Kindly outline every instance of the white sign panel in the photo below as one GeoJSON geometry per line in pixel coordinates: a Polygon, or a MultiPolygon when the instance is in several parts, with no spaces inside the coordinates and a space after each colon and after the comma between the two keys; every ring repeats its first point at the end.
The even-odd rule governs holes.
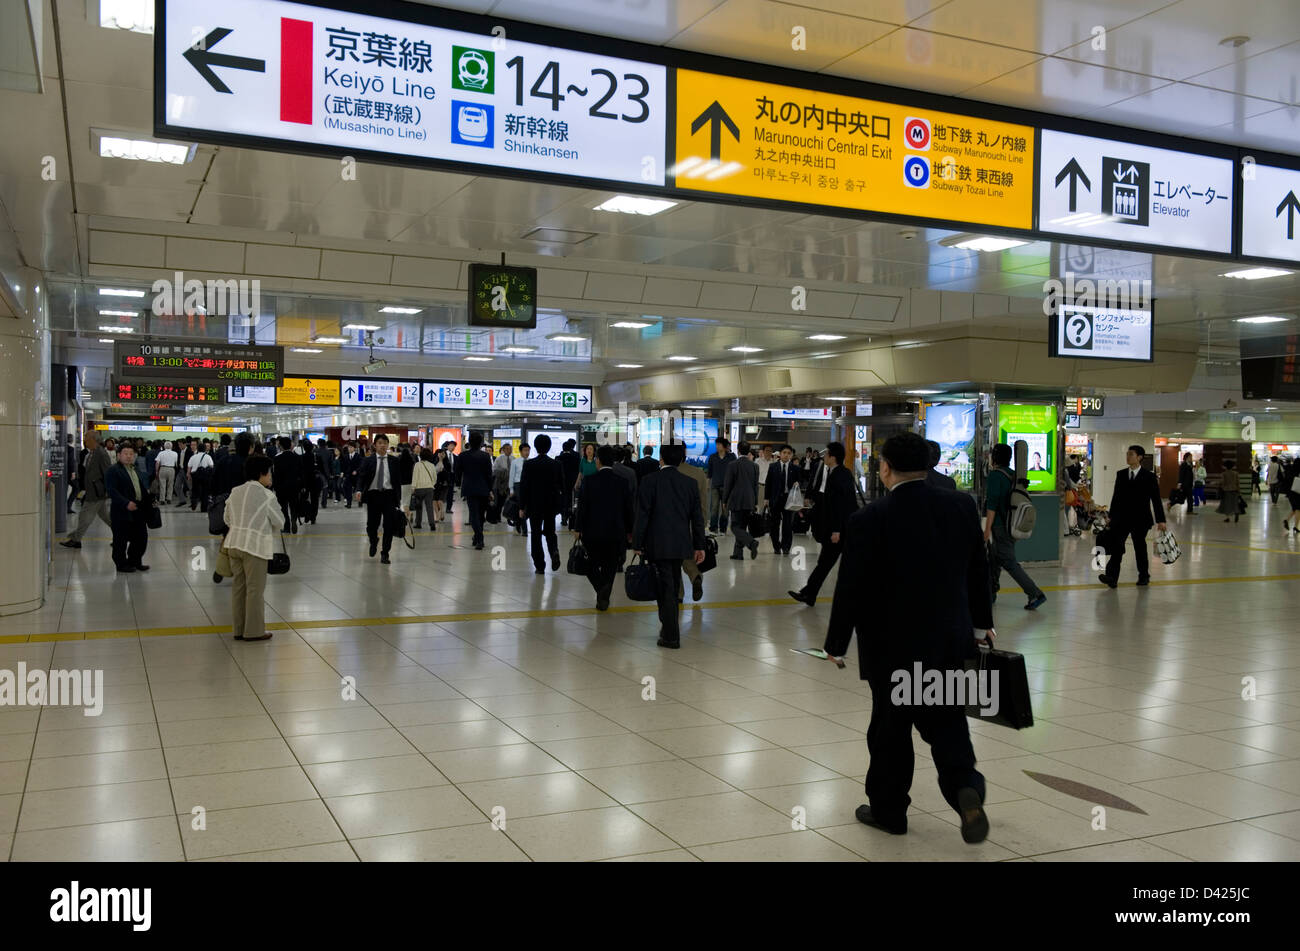
{"type": "Polygon", "coordinates": [[[274,0],[167,0],[159,38],[165,68],[161,110],[166,127],[178,137],[203,131],[446,161],[643,184],[664,185],[667,70],[661,66],[597,54],[549,47],[481,33],[466,33],[421,24],[274,0]]]}
{"type": "Polygon", "coordinates": [[[384,381],[344,379],[340,381],[340,397],[341,405],[350,406],[362,406],[420,408],[420,381],[384,381]]]}
{"type": "Polygon", "coordinates": [[[1258,165],[1246,168],[1243,184],[1242,254],[1247,256],[1280,259],[1300,262],[1300,170],[1258,165]]]}
{"type": "Polygon", "coordinates": [[[513,407],[515,411],[546,413],[587,413],[592,411],[592,391],[590,387],[552,387],[523,384],[514,386],[514,402],[513,407]]]}
{"type": "Polygon", "coordinates": [[[276,388],[271,386],[228,386],[227,390],[228,394],[228,402],[235,403],[247,403],[274,404],[276,400],[276,388]]]}
{"type": "Polygon", "coordinates": [[[1046,130],[1041,132],[1039,207],[1039,230],[1044,232],[1228,254],[1232,251],[1233,188],[1237,177],[1231,160],[1046,130]]]}
{"type": "Polygon", "coordinates": [[[512,387],[490,384],[459,383],[432,381],[423,381],[422,405],[426,408],[497,410],[510,410],[512,406],[512,387]]]}
{"type": "Polygon", "coordinates": [[[1151,310],[1070,305],[1062,303],[1055,321],[1054,356],[1065,358],[1082,358],[1148,361],[1153,360],[1153,315],[1151,310]]]}
{"type": "Polygon", "coordinates": [[[775,409],[769,410],[769,417],[773,419],[832,419],[832,410],[829,406],[825,408],[807,408],[775,409]]]}

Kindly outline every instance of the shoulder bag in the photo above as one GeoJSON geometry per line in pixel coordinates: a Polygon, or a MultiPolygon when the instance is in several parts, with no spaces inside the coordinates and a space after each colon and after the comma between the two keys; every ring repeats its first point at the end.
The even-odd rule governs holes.
{"type": "Polygon", "coordinates": [[[630,601],[656,601],[658,597],[658,583],[656,573],[653,565],[649,564],[639,555],[634,555],[632,561],[624,568],[625,582],[625,592],[630,601]]]}
{"type": "Polygon", "coordinates": [[[578,540],[574,544],[570,551],[567,561],[567,573],[574,575],[587,576],[590,571],[590,561],[589,554],[582,542],[578,540]]]}
{"type": "MultiPolygon", "coordinates": [[[[290,569],[290,560],[284,540],[282,530],[279,534],[282,548],[282,552],[274,553],[268,563],[267,571],[268,575],[279,575],[288,573],[290,569]]],[[[268,516],[268,523],[272,525],[274,524],[268,516]]]]}

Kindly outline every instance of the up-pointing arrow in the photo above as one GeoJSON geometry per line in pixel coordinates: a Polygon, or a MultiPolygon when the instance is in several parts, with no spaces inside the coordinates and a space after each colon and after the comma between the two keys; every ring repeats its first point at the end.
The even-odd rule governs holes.
{"type": "Polygon", "coordinates": [[[353,398],[355,391],[353,387],[349,386],[345,392],[349,399],[353,398]]]}
{"type": "Polygon", "coordinates": [[[1086,191],[1091,191],[1090,181],[1079,164],[1076,158],[1072,157],[1058,173],[1055,178],[1055,184],[1058,188],[1068,176],[1069,180],[1069,212],[1075,212],[1077,205],[1077,184],[1081,181],[1086,191]]]}
{"type": "Polygon", "coordinates": [[[1294,240],[1294,230],[1296,212],[1300,212],[1300,201],[1293,190],[1285,196],[1277,207],[1274,217],[1280,217],[1283,211],[1287,210],[1287,240],[1294,240]]]}
{"type": "Polygon", "coordinates": [[[189,47],[182,55],[217,92],[229,94],[233,92],[214,71],[212,67],[219,66],[257,72],[265,72],[265,61],[256,59],[212,52],[212,48],[232,32],[230,28],[214,28],[198,45],[189,47]]]}
{"type": "Polygon", "coordinates": [[[740,141],[739,129],[717,100],[708,107],[692,122],[691,131],[692,136],[706,123],[710,123],[710,161],[719,163],[721,156],[721,131],[724,124],[736,142],[740,141]]]}

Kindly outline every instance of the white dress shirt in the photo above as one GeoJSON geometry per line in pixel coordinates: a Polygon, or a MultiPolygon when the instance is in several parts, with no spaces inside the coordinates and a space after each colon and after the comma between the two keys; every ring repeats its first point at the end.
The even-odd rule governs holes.
{"type": "Polygon", "coordinates": [[[389,455],[377,456],[376,475],[369,489],[377,490],[392,489],[392,484],[390,470],[388,461],[389,455]]]}

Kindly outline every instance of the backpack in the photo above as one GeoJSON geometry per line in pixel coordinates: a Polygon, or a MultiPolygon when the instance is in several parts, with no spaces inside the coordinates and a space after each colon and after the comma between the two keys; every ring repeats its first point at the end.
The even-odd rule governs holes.
{"type": "Polygon", "coordinates": [[[1012,538],[1018,540],[1026,539],[1032,536],[1036,522],[1037,511],[1030,497],[1022,484],[1022,480],[1011,476],[1003,470],[994,470],[1012,482],[1012,488],[1008,496],[1006,517],[1008,531],[1012,538]]]}

